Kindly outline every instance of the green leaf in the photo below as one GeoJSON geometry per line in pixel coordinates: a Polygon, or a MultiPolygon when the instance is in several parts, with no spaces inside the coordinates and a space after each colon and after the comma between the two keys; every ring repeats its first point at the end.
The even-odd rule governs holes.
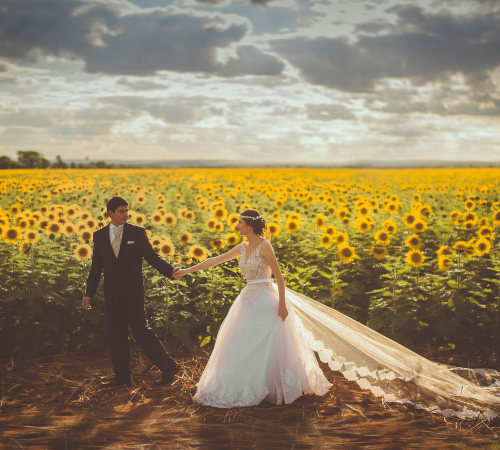
{"type": "Polygon", "coordinates": [[[200,335],[200,347],[203,347],[211,341],[211,336],[205,336],[203,339],[200,335]]]}
{"type": "Polygon", "coordinates": [[[193,344],[190,335],[189,336],[190,326],[185,323],[172,323],[169,327],[170,331],[182,342],[184,346],[190,350],[193,350],[193,344]]]}

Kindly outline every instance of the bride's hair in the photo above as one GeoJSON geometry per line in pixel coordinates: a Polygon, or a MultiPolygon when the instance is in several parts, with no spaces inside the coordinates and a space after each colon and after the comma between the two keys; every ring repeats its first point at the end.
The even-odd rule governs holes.
{"type": "Polygon", "coordinates": [[[241,217],[244,222],[253,228],[254,233],[262,237],[267,238],[267,227],[265,219],[261,216],[257,210],[253,209],[247,209],[239,214],[242,216],[247,216],[245,217],[241,217]]]}

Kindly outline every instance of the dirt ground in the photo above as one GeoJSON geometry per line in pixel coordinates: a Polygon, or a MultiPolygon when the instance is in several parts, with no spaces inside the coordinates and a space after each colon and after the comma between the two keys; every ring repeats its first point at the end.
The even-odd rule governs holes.
{"type": "MultiPolygon", "coordinates": [[[[133,383],[131,387],[104,389],[99,386],[101,379],[112,375],[109,353],[65,353],[28,362],[0,361],[0,449],[176,449],[244,449],[248,448],[269,449],[359,449],[418,449],[477,448],[500,449],[500,418],[490,421],[449,418],[414,410],[411,406],[387,404],[320,363],[325,374],[334,385],[331,392],[323,397],[305,395],[292,404],[278,407],[265,402],[257,407],[224,410],[196,405],[192,400],[198,380],[208,359],[210,349],[199,349],[194,352],[175,355],[182,368],[172,385],[157,387],[153,384],[160,374],[146,359],[138,347],[133,346],[133,383]]],[[[453,355],[443,348],[433,352],[423,347],[419,353],[432,360],[459,366],[500,368],[500,363],[487,348],[453,355]]]]}

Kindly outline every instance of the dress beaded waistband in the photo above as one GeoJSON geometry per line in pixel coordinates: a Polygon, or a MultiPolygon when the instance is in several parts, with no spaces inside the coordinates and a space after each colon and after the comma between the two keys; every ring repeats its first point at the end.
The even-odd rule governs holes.
{"type": "Polygon", "coordinates": [[[265,278],[263,279],[259,279],[247,280],[247,284],[265,283],[269,282],[273,282],[273,279],[271,278],[265,278]]]}

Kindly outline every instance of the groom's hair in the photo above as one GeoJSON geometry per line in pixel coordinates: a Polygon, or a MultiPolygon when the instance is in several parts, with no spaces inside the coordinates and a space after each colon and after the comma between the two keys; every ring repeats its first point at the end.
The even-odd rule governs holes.
{"type": "Polygon", "coordinates": [[[107,212],[111,211],[114,213],[118,207],[123,206],[128,206],[129,204],[125,198],[121,197],[112,197],[107,203],[107,212]]]}

